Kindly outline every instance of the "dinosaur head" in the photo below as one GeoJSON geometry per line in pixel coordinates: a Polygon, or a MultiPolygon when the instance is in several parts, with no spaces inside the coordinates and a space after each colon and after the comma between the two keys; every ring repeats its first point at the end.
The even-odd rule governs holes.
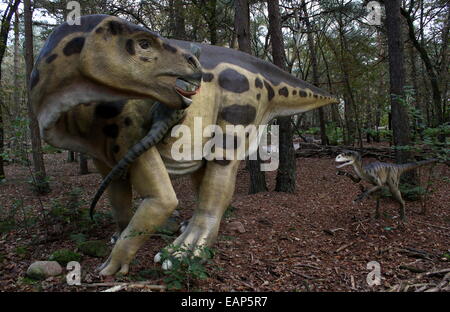
{"type": "Polygon", "coordinates": [[[191,99],[199,90],[201,78],[201,67],[197,57],[190,52],[171,45],[166,39],[151,31],[116,17],[104,15],[81,16],[80,25],[70,25],[66,23],[56,28],[50,36],[42,49],[32,72],[30,83],[32,104],[38,119],[42,131],[51,128],[61,116],[65,112],[80,104],[103,101],[107,102],[130,99],[153,99],[174,109],[185,108],[192,103],[191,99]]]}
{"type": "Polygon", "coordinates": [[[336,168],[341,168],[345,166],[351,165],[361,160],[361,157],[359,153],[355,151],[344,151],[344,152],[336,156],[335,161],[342,164],[337,166],[336,168]]]}

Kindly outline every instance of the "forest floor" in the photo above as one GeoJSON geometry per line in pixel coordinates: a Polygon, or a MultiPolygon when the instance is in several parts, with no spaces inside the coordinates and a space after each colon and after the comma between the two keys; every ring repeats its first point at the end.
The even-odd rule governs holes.
{"type": "MultiPolygon", "coordinates": [[[[442,280],[443,274],[426,274],[415,280],[419,273],[450,269],[450,222],[449,185],[450,169],[444,165],[434,167],[433,192],[423,200],[406,202],[408,223],[399,224],[397,203],[391,198],[382,199],[382,219],[373,219],[375,201],[367,200],[360,204],[353,204],[352,200],[360,193],[359,187],[345,177],[337,175],[333,158],[297,158],[297,189],[294,195],[272,191],[248,196],[249,175],[243,166],[239,169],[235,194],[230,208],[223,218],[212,261],[206,265],[208,278],[191,281],[183,290],[198,291],[385,291],[399,285],[437,283],[442,280]],[[366,266],[372,261],[378,261],[381,272],[381,285],[370,287],[367,282],[367,276],[373,269],[366,266]],[[244,227],[236,231],[236,221],[244,227]],[[424,206],[427,213],[420,214],[424,206]]],[[[76,238],[108,241],[115,229],[106,195],[99,203],[97,209],[103,217],[95,225],[88,222],[71,224],[71,216],[63,214],[52,219],[43,216],[52,206],[85,210],[102,179],[89,160],[90,175],[78,175],[78,163],[66,163],[66,153],[45,154],[45,160],[52,190],[50,194],[38,197],[31,190],[28,167],[13,164],[6,167],[7,181],[0,185],[0,208],[1,218],[11,214],[17,225],[0,230],[0,291],[98,291],[107,289],[86,284],[102,282],[95,268],[106,259],[84,256],[81,262],[82,286],[68,286],[64,275],[37,282],[25,277],[28,266],[35,261],[48,259],[49,255],[59,249],[77,250],[76,238]],[[73,200],[74,190],[78,190],[80,198],[73,200]]],[[[175,238],[160,235],[152,237],[139,251],[128,276],[117,277],[116,281],[148,280],[153,284],[164,285],[164,277],[159,264],[153,264],[153,256],[175,238]]],[[[181,177],[173,181],[180,203],[180,219],[188,219],[192,214],[195,204],[195,198],[189,178],[181,177]]],[[[274,190],[276,172],[267,172],[266,176],[269,189],[274,190]]],[[[428,179],[428,169],[421,169],[422,180],[428,179]]],[[[409,290],[418,289],[417,285],[409,290]]]]}

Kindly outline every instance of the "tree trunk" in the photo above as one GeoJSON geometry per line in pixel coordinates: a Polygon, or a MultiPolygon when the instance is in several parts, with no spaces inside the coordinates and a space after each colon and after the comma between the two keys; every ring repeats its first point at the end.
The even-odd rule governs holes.
{"type": "Polygon", "coordinates": [[[80,159],[79,165],[80,163],[79,169],[79,173],[82,175],[87,174],[89,173],[88,166],[88,159],[84,153],[80,153],[79,156],[79,161],[80,159]]]}
{"type": "MultiPolygon", "coordinates": [[[[313,36],[313,32],[310,21],[309,22],[309,17],[306,6],[306,1],[304,0],[302,2],[302,8],[304,16],[304,22],[306,27],[307,35],[307,39],[308,45],[310,52],[311,63],[313,78],[313,84],[319,88],[319,75],[317,59],[317,51],[314,40],[313,36]]],[[[320,126],[321,142],[322,145],[328,145],[329,143],[326,133],[326,127],[324,115],[324,110],[321,106],[318,110],[319,122],[320,126]]]]}
{"type": "MultiPolygon", "coordinates": [[[[403,104],[404,102],[404,86],[405,80],[404,57],[403,43],[401,29],[401,25],[400,0],[394,0],[390,1],[385,1],[386,15],[386,21],[388,48],[390,81],[391,107],[392,122],[394,145],[398,147],[410,145],[411,141],[410,134],[409,120],[406,108],[403,104]]],[[[410,161],[411,155],[409,151],[396,149],[396,162],[403,163],[410,161]]],[[[414,175],[409,175],[408,180],[414,182],[414,175]]]]}
{"type": "Polygon", "coordinates": [[[74,162],[76,161],[75,152],[71,151],[68,151],[67,158],[67,162],[74,162]]]}
{"type": "Polygon", "coordinates": [[[19,14],[17,10],[15,13],[14,28],[13,26],[14,32],[14,53],[13,80],[14,86],[13,101],[14,109],[13,107],[14,116],[18,116],[20,109],[20,85],[19,81],[20,61],[20,49],[19,18],[19,14]]]}
{"type": "MultiPolygon", "coordinates": [[[[250,23],[249,6],[247,0],[235,0],[235,32],[237,33],[237,37],[239,46],[239,50],[251,54],[250,27],[250,23]]],[[[252,194],[260,192],[264,192],[268,190],[265,178],[265,173],[261,169],[261,161],[258,153],[256,160],[251,160],[247,159],[246,162],[250,177],[250,185],[249,194],[252,194]]]]}
{"type": "MultiPolygon", "coordinates": [[[[293,138],[291,121],[291,117],[282,117],[277,118],[280,136],[279,141],[280,146],[279,151],[280,158],[279,167],[277,174],[275,191],[286,192],[292,193],[295,191],[296,181],[296,166],[295,155],[293,145],[293,138]]],[[[285,69],[284,54],[284,45],[281,28],[281,20],[278,0],[268,0],[269,28],[269,33],[271,38],[272,48],[273,63],[284,70],[285,69]]]]}
{"type": "MultiPolygon", "coordinates": [[[[442,99],[439,84],[438,75],[424,46],[420,44],[415,35],[415,29],[412,18],[407,10],[401,9],[401,14],[405,17],[408,27],[409,32],[409,36],[414,46],[417,50],[425,66],[427,74],[430,80],[433,99],[434,104],[436,112],[436,121],[433,125],[436,126],[444,123],[444,118],[442,104],[442,99]]],[[[390,4],[385,4],[386,8],[392,5],[390,4]]],[[[400,18],[400,12],[397,17],[400,18]]]]}
{"type": "MultiPolygon", "coordinates": [[[[8,3],[2,17],[0,27],[0,87],[1,89],[2,78],[1,65],[5,54],[10,27],[12,18],[18,7],[20,3],[20,0],[15,0],[8,3]]],[[[2,98],[0,95],[0,180],[5,179],[4,164],[4,160],[2,156],[4,149],[4,131],[3,114],[2,110],[3,104],[2,98]]]]}
{"type": "Polygon", "coordinates": [[[27,91],[28,97],[27,103],[29,120],[29,124],[32,146],[32,154],[36,183],[36,188],[39,193],[45,193],[50,191],[49,185],[46,179],[46,175],[43,157],[39,127],[36,116],[34,114],[30,99],[30,78],[34,63],[33,50],[33,41],[32,18],[32,12],[30,0],[24,0],[24,13],[25,35],[25,54],[26,74],[28,93],[27,91]]]}
{"type": "Polygon", "coordinates": [[[183,1],[177,0],[171,0],[171,6],[173,9],[173,25],[174,31],[173,38],[175,39],[182,40],[186,40],[186,30],[184,13],[185,9],[184,6],[183,1]]]}

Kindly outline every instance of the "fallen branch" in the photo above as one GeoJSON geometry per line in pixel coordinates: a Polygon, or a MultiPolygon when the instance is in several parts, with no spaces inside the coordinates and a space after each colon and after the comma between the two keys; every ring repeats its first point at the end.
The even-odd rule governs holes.
{"type": "Polygon", "coordinates": [[[440,229],[447,231],[449,231],[450,233],[450,228],[445,227],[431,224],[424,222],[416,220],[413,220],[413,222],[414,222],[426,225],[432,227],[440,229]]]}
{"type": "Polygon", "coordinates": [[[342,246],[336,250],[336,253],[338,253],[343,250],[355,244],[355,242],[353,242],[342,246]]]}
{"type": "Polygon", "coordinates": [[[86,284],[82,284],[82,286],[89,287],[111,287],[108,289],[104,291],[106,292],[115,292],[128,288],[144,288],[149,290],[162,291],[166,290],[168,288],[164,285],[155,285],[145,281],[143,282],[134,282],[130,283],[122,282],[106,282],[98,283],[86,284]]]}

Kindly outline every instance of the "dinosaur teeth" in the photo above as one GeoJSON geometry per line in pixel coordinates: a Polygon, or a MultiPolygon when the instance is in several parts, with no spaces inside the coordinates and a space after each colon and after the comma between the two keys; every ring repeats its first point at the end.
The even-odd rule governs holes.
{"type": "Polygon", "coordinates": [[[198,91],[198,85],[180,78],[179,77],[176,81],[176,87],[184,91],[189,92],[196,92],[197,89],[198,91]]]}

